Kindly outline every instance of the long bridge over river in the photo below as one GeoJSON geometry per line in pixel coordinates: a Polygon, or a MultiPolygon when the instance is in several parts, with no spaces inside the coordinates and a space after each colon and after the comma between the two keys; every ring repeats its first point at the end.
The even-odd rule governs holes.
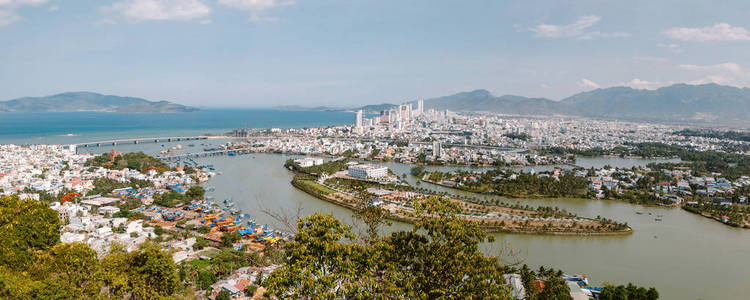
{"type": "Polygon", "coordinates": [[[105,146],[115,146],[119,144],[129,144],[152,143],[169,142],[180,141],[201,140],[205,140],[209,138],[208,136],[184,136],[180,137],[150,137],[144,138],[122,139],[102,141],[88,142],[73,144],[76,148],[98,147],[105,146]]]}

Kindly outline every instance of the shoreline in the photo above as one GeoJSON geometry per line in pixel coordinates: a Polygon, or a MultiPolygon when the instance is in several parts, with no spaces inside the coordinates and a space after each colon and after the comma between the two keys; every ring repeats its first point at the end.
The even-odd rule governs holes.
{"type": "Polygon", "coordinates": [[[563,198],[585,200],[589,201],[598,200],[603,200],[614,201],[634,205],[638,205],[646,207],[660,207],[673,208],[680,207],[677,205],[666,205],[658,204],[638,203],[634,203],[621,200],[613,199],[586,198],[580,197],[559,197],[539,195],[520,196],[510,195],[492,194],[479,192],[463,189],[458,188],[433,181],[426,179],[423,177],[418,180],[424,182],[435,185],[454,190],[480,195],[481,195],[510,198],[515,199],[554,199],[563,198]]]}
{"type": "MultiPolygon", "coordinates": [[[[509,229],[504,227],[487,225],[479,222],[481,229],[487,233],[504,233],[528,235],[540,235],[563,236],[618,236],[629,235],[634,232],[632,228],[628,226],[627,230],[593,232],[567,231],[541,231],[537,230],[509,229]]],[[[357,210],[356,206],[343,200],[321,194],[310,192],[294,180],[290,183],[297,189],[309,195],[327,202],[352,210],[357,210]]],[[[389,210],[390,213],[386,218],[390,220],[413,224],[414,218],[389,210]]],[[[590,221],[598,221],[593,219],[580,217],[579,218],[590,221]]],[[[452,198],[452,200],[466,203],[464,201],[452,198]]],[[[503,222],[510,219],[502,219],[498,220],[503,222]]],[[[341,192],[335,192],[334,194],[341,192]]]]}
{"type": "Polygon", "coordinates": [[[709,214],[705,214],[700,212],[695,212],[689,209],[687,209],[681,206],[682,210],[683,210],[696,215],[713,220],[722,224],[726,226],[742,229],[750,229],[750,226],[746,225],[742,225],[733,223],[725,222],[722,221],[721,218],[715,217],[709,214]]]}

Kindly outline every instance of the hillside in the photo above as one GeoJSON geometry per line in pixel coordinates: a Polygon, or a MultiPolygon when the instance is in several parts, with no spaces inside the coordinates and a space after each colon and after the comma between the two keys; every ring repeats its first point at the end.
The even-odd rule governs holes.
{"type": "Polygon", "coordinates": [[[746,123],[750,115],[750,89],[710,84],[698,85],[677,84],[654,90],[639,90],[627,87],[614,87],[583,92],[558,101],[542,98],[531,98],[510,95],[496,96],[485,90],[478,90],[425,100],[425,109],[465,111],[487,111],[511,114],[532,115],[545,115],[560,114],[586,117],[615,119],[680,122],[693,122],[746,123]]]}
{"type": "Polygon", "coordinates": [[[626,87],[615,87],[576,94],[560,101],[564,111],[570,114],[593,117],[646,120],[688,121],[713,122],[719,121],[723,123],[732,122],[745,122],[750,115],[750,89],[710,84],[698,85],[677,84],[653,90],[638,90],[626,87]]]}
{"type": "Polygon", "coordinates": [[[69,92],[65,93],[43,97],[26,97],[0,102],[0,112],[79,112],[83,111],[104,112],[131,113],[174,113],[189,112],[199,110],[195,108],[164,101],[153,102],[140,98],[105,95],[88,92],[69,92]]]}

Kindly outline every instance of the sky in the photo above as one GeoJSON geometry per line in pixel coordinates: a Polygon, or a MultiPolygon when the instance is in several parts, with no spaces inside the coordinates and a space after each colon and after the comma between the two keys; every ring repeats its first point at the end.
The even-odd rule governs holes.
{"type": "Polygon", "coordinates": [[[616,86],[652,89],[676,83],[702,84],[711,82],[740,87],[750,86],[750,1],[633,0],[627,1],[593,0],[558,1],[546,0],[469,1],[429,0],[389,1],[317,0],[0,0],[0,101],[26,96],[43,96],[69,91],[86,91],[167,101],[203,107],[268,107],[278,105],[312,105],[352,106],[436,97],[484,88],[496,95],[510,94],[558,100],[583,91],[616,86]]]}

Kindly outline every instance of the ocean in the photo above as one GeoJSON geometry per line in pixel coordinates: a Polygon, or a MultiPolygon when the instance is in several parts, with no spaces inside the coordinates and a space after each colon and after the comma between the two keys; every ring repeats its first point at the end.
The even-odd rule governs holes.
{"type": "Polygon", "coordinates": [[[350,124],[354,122],[354,114],[347,112],[309,111],[289,111],[265,109],[205,109],[197,112],[168,114],[152,113],[108,113],[86,112],[46,113],[0,113],[0,144],[65,144],[124,138],[203,135],[208,133],[219,134],[240,128],[296,128],[350,124]]]}

